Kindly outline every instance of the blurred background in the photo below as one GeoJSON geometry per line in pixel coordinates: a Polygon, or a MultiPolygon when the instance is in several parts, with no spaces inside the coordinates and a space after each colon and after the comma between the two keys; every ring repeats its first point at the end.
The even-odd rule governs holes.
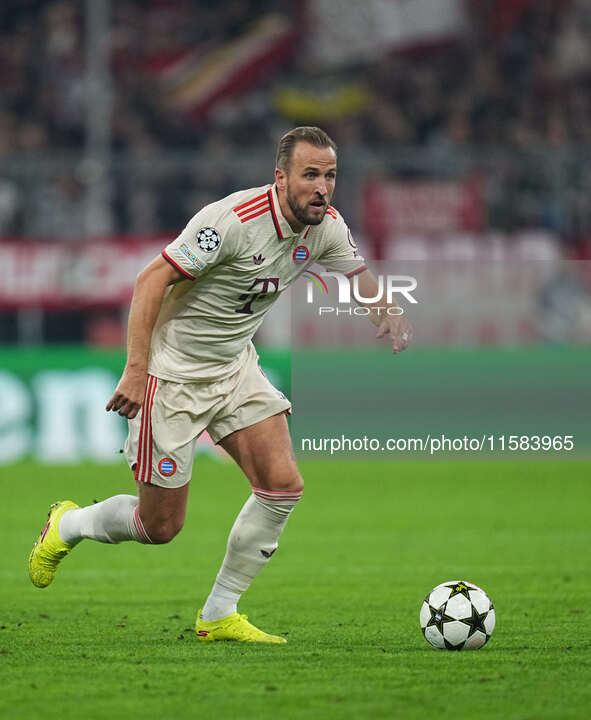
{"type": "MultiPolygon", "coordinates": [[[[0,10],[0,399],[0,463],[34,454],[44,460],[118,459],[113,450],[124,430],[102,411],[122,366],[126,316],[135,275],[203,205],[242,188],[272,182],[276,142],[293,125],[316,124],[327,130],[339,145],[339,182],[333,203],[346,218],[366,258],[383,262],[460,262],[463,276],[473,280],[467,296],[489,283],[490,298],[502,294],[508,307],[522,308],[510,327],[474,305],[471,322],[430,322],[416,342],[425,346],[495,346],[559,343],[588,346],[591,324],[591,162],[591,2],[584,0],[368,0],[360,4],[341,0],[3,0],[0,10]]],[[[316,340],[306,325],[287,330],[285,309],[271,315],[259,340],[268,369],[283,388],[289,383],[288,349],[316,340]]],[[[440,280],[431,284],[434,305],[457,302],[458,287],[440,280]]],[[[335,332],[330,342],[355,342],[355,331],[335,332]]]]}

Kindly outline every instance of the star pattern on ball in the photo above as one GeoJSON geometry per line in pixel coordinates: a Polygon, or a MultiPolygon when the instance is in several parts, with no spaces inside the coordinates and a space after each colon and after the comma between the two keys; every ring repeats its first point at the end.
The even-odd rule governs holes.
{"type": "Polygon", "coordinates": [[[486,636],[488,636],[486,629],[484,625],[484,622],[488,614],[488,610],[483,613],[479,613],[476,608],[472,604],[472,618],[462,618],[461,622],[462,622],[470,627],[468,638],[472,636],[476,631],[480,631],[486,636]]]}
{"type": "Polygon", "coordinates": [[[449,622],[455,619],[445,614],[445,604],[438,608],[434,608],[429,605],[430,617],[425,627],[425,629],[430,626],[435,626],[443,636],[443,626],[444,622],[449,622]]]}
{"type": "Polygon", "coordinates": [[[451,598],[459,594],[464,595],[469,601],[470,599],[469,592],[471,588],[467,586],[465,582],[461,581],[457,583],[451,584],[444,586],[452,589],[451,593],[449,597],[451,598]]]}
{"type": "Polygon", "coordinates": [[[455,645],[450,642],[445,638],[444,639],[444,643],[447,650],[456,651],[461,651],[463,648],[464,643],[461,643],[457,645],[455,645]]]}
{"type": "Polygon", "coordinates": [[[438,584],[426,597],[421,606],[420,615],[420,626],[426,640],[433,648],[456,651],[463,650],[477,650],[485,646],[494,632],[496,616],[493,603],[484,590],[472,583],[462,580],[454,580],[438,584]],[[455,600],[456,596],[464,596],[455,600]],[[446,598],[442,603],[441,598],[446,598]]]}

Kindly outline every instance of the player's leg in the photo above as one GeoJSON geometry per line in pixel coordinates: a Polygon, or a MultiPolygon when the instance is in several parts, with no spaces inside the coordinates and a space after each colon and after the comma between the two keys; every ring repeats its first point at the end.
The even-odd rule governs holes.
{"type": "Polygon", "coordinates": [[[181,530],[184,524],[186,512],[189,488],[189,483],[177,488],[165,488],[154,485],[138,484],[139,496],[138,512],[141,523],[151,543],[156,544],[162,544],[170,542],[181,530]]]}
{"type": "Polygon", "coordinates": [[[188,493],[188,484],[179,488],[165,488],[150,484],[138,483],[139,496],[127,495],[118,495],[87,507],[69,510],[62,516],[59,528],[59,536],[69,545],[74,546],[83,539],[90,539],[104,543],[115,544],[125,541],[135,541],[147,544],[158,544],[170,542],[182,528],[185,516],[188,493]]]}
{"type": "Polygon", "coordinates": [[[93,505],[81,508],[69,501],[58,502],[50,508],[47,522],[31,553],[29,560],[29,571],[32,582],[38,587],[46,587],[52,581],[61,560],[83,539],[89,539],[104,543],[115,544],[126,541],[134,541],[145,544],[157,544],[170,542],[182,528],[186,510],[189,484],[179,488],[164,488],[153,485],[139,485],[139,497],[125,494],[114,496],[93,505]]]}
{"type": "Polygon", "coordinates": [[[59,519],[58,535],[71,548],[85,538],[104,543],[115,544],[125,541],[135,541],[146,544],[168,543],[181,530],[185,516],[189,482],[192,466],[192,441],[190,424],[167,412],[175,395],[175,385],[150,376],[142,411],[128,423],[128,436],[124,451],[138,487],[138,495],[121,494],[87,507],[66,509],[59,519]],[[174,426],[178,432],[171,433],[169,426],[174,426]],[[146,407],[150,408],[150,412],[143,412],[146,407]],[[177,436],[181,439],[179,447],[177,436]]]}
{"type": "Polygon", "coordinates": [[[141,523],[138,511],[138,497],[130,495],[117,495],[99,503],[81,508],[71,501],[61,501],[51,506],[46,524],[29,557],[29,573],[31,581],[38,587],[45,587],[51,583],[60,563],[82,539],[87,538],[101,542],[114,544],[127,540],[133,540],[143,543],[150,543],[151,541],[141,523]]]}
{"type": "Polygon", "coordinates": [[[125,541],[134,541],[145,544],[168,543],[181,529],[184,521],[193,456],[193,441],[191,437],[191,427],[182,427],[182,420],[175,422],[163,416],[164,408],[170,408],[170,395],[175,389],[168,387],[164,392],[166,402],[161,402],[157,378],[152,378],[149,386],[153,391],[149,399],[151,412],[139,415],[129,423],[129,434],[125,450],[128,461],[137,481],[139,496],[124,494],[114,496],[93,505],[80,508],[69,500],[52,505],[46,525],[34,547],[29,558],[29,571],[32,582],[39,587],[45,587],[52,581],[60,561],[84,538],[104,543],[115,544],[125,541]],[[167,429],[172,424],[178,432],[173,435],[167,429]],[[181,445],[177,444],[177,436],[181,438],[181,445]]]}
{"type": "Polygon", "coordinates": [[[240,512],[231,530],[224,560],[213,588],[201,613],[197,628],[198,634],[215,626],[215,622],[236,613],[237,605],[241,595],[265,566],[277,548],[279,538],[293,509],[303,493],[303,482],[296,464],[285,415],[281,413],[228,435],[220,443],[239,465],[249,480],[253,491],[240,512]]]}

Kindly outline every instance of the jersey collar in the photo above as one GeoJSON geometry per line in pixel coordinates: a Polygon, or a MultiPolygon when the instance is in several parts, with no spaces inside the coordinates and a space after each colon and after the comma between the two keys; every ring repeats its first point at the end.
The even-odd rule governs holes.
{"type": "Polygon", "coordinates": [[[273,223],[279,240],[282,240],[308,234],[309,226],[307,226],[299,233],[295,233],[288,222],[282,214],[277,193],[277,189],[275,184],[267,191],[273,223]]]}

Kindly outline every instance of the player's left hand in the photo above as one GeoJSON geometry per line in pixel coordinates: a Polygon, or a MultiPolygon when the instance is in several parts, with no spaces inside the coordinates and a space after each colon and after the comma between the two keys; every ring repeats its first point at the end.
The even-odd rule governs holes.
{"type": "Polygon", "coordinates": [[[392,341],[392,350],[395,355],[407,348],[411,341],[413,333],[412,325],[402,316],[394,316],[386,315],[381,321],[379,325],[376,337],[381,338],[389,334],[392,341]]]}

